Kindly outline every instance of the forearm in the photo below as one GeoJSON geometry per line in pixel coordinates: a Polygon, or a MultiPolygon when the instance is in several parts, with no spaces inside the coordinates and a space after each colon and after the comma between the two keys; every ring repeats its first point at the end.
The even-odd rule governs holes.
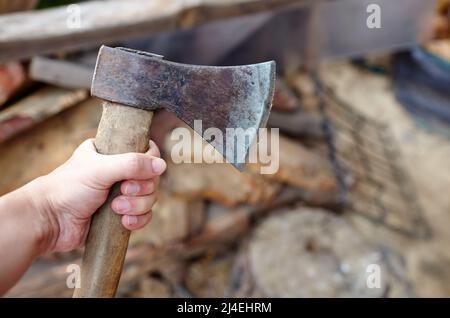
{"type": "Polygon", "coordinates": [[[36,257],[45,252],[51,242],[49,242],[52,235],[48,233],[51,227],[47,226],[52,222],[43,210],[44,206],[42,188],[43,178],[38,178],[23,187],[1,197],[0,199],[0,296],[4,293],[17,282],[31,264],[36,257]]]}

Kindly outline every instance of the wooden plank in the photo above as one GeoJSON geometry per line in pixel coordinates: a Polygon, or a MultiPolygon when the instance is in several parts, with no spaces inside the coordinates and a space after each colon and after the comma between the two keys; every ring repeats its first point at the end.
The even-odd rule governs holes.
{"type": "Polygon", "coordinates": [[[4,141],[24,130],[63,110],[76,104],[86,99],[88,95],[86,90],[69,90],[51,87],[46,87],[33,94],[0,112],[0,142],[4,141]]]}
{"type": "Polygon", "coordinates": [[[0,16],[0,61],[12,59],[22,59],[38,54],[86,48],[139,36],[147,36],[157,32],[188,28],[206,22],[281,8],[298,1],[292,0],[176,0],[169,1],[163,0],[148,1],[144,0],[132,0],[126,1],[111,0],[107,1],[94,1],[78,4],[79,12],[79,28],[70,18],[77,12],[69,12],[67,6],[33,12],[17,13],[0,16]]]}
{"type": "Polygon", "coordinates": [[[60,87],[72,89],[82,88],[86,89],[90,88],[94,71],[96,56],[93,56],[93,63],[83,63],[71,60],[63,60],[41,56],[33,57],[30,67],[30,77],[34,80],[39,81],[60,87]]]}

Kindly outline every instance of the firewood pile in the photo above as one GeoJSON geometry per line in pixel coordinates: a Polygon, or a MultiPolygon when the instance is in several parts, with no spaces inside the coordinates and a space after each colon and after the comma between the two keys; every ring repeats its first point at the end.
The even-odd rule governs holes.
{"type": "MultiPolygon", "coordinates": [[[[302,127],[303,131],[297,131],[289,125],[285,128],[289,135],[280,134],[280,159],[278,172],[272,175],[260,175],[258,164],[249,164],[242,173],[227,164],[173,164],[170,155],[171,145],[170,130],[183,124],[173,115],[162,111],[155,116],[154,137],[169,164],[167,173],[162,179],[158,202],[151,225],[132,234],[130,255],[135,255],[136,260],[130,262],[147,263],[155,269],[138,268],[142,275],[157,272],[159,278],[152,277],[142,285],[144,295],[149,295],[149,284],[157,284],[164,291],[173,293],[175,285],[183,282],[161,282],[161,270],[166,270],[167,262],[173,262],[178,271],[187,271],[188,282],[182,283],[195,286],[195,268],[200,266],[199,259],[206,257],[212,261],[236,248],[242,237],[246,236],[260,219],[286,205],[306,204],[335,207],[339,195],[333,169],[326,156],[326,146],[320,136],[320,115],[301,110],[299,95],[280,78],[272,113],[281,116],[292,115],[307,121],[312,127],[310,137],[306,128],[302,127]],[[133,254],[131,250],[142,248],[147,252],[133,254]],[[163,262],[162,269],[155,265],[159,261],[163,262]],[[193,269],[186,265],[192,262],[193,269]]],[[[63,108],[72,103],[70,108],[50,118],[3,143],[0,164],[8,169],[1,182],[2,192],[7,192],[35,177],[46,173],[65,160],[82,140],[94,136],[101,109],[99,101],[88,97],[86,91],[44,87],[26,98],[19,101],[19,106],[29,103],[34,111],[40,103],[46,105],[45,110],[63,108]]],[[[19,109],[16,104],[4,111],[14,109],[19,109]]],[[[139,280],[140,275],[134,274],[134,278],[139,280]]],[[[124,285],[127,274],[126,269],[124,276],[124,285]]],[[[48,275],[54,275],[52,269],[48,275]]],[[[214,287],[219,291],[225,289],[214,287]]]]}
{"type": "MultiPolygon", "coordinates": [[[[417,178],[409,178],[401,157],[389,155],[389,149],[398,150],[394,140],[398,135],[396,130],[391,137],[386,128],[361,110],[361,99],[344,101],[340,93],[349,91],[356,82],[367,80],[367,93],[371,89],[386,96],[391,93],[377,91],[379,85],[373,73],[349,63],[343,63],[330,70],[326,67],[319,69],[320,83],[304,69],[293,69],[277,79],[272,111],[267,126],[280,129],[279,148],[279,168],[275,174],[259,174],[261,163],[247,164],[241,172],[226,163],[176,164],[171,159],[172,144],[171,131],[185,125],[170,113],[162,110],[156,113],[151,137],[159,146],[169,166],[161,181],[158,199],[151,224],[132,234],[118,293],[119,297],[405,297],[421,295],[416,289],[429,275],[406,261],[416,258],[406,256],[403,246],[415,246],[430,236],[426,215],[427,202],[415,202],[421,189],[417,178]],[[375,264],[383,274],[376,288],[367,288],[368,270],[375,264]],[[367,166],[378,169],[367,175],[367,166]],[[356,139],[351,130],[361,132],[356,139]]],[[[74,149],[85,139],[94,137],[101,113],[101,102],[89,96],[88,87],[92,71],[93,51],[76,44],[77,53],[59,52],[51,57],[35,56],[31,62],[8,61],[0,64],[0,195],[13,190],[39,176],[48,173],[69,158],[74,149]],[[61,69],[69,75],[61,77],[61,69]]],[[[80,263],[82,254],[81,250],[65,254],[47,255],[39,259],[19,284],[6,295],[12,297],[71,297],[74,290],[67,288],[68,266],[80,263]]],[[[194,25],[197,18],[192,11],[190,15],[182,15],[184,27],[194,25]]],[[[441,16],[448,14],[448,1],[440,1],[439,11],[441,16]]],[[[441,22],[438,28],[439,39],[449,32],[441,22]]],[[[384,101],[397,110],[395,101],[385,97],[384,101]]],[[[383,75],[383,89],[388,86],[388,76],[383,75]]],[[[385,58],[369,62],[384,64],[385,58]]],[[[218,13],[211,9],[211,17],[218,13]]],[[[65,44],[70,52],[72,46],[65,44]]]]}
{"type": "MultiPolygon", "coordinates": [[[[319,99],[315,92],[313,80],[304,71],[289,79],[279,78],[269,125],[281,129],[279,148],[279,170],[274,174],[260,174],[258,164],[248,164],[242,173],[227,164],[176,164],[171,161],[170,153],[173,142],[169,133],[176,127],[184,125],[172,114],[162,111],[156,115],[153,138],[157,141],[169,166],[162,180],[158,203],[153,212],[153,221],[145,228],[132,233],[125,269],[119,290],[120,296],[143,297],[191,296],[195,297],[306,296],[359,296],[365,287],[365,268],[371,263],[392,262],[401,263],[395,253],[369,243],[342,218],[341,193],[337,181],[334,167],[328,157],[328,149],[321,127],[322,118],[318,109],[319,99]],[[306,123],[300,130],[291,121],[277,120],[284,115],[306,123]],[[341,266],[347,267],[341,278],[337,277],[341,266]]],[[[55,109],[73,103],[70,108],[55,115],[3,143],[0,165],[7,167],[0,184],[3,192],[9,191],[33,178],[48,172],[66,159],[81,141],[94,136],[101,108],[98,100],[89,97],[84,90],[65,90],[48,86],[17,102],[24,106],[30,99],[34,106],[42,103],[55,109]]],[[[66,255],[50,255],[37,262],[43,267],[11,291],[11,296],[70,296],[72,291],[65,286],[68,264],[80,263],[81,251],[66,255]]],[[[374,297],[384,296],[394,288],[401,296],[409,293],[408,286],[393,273],[384,279],[382,288],[364,295],[374,297]]]]}

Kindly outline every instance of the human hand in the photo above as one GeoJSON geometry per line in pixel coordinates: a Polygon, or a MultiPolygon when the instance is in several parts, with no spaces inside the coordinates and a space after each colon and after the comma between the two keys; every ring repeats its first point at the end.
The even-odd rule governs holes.
{"type": "Polygon", "coordinates": [[[37,202],[38,209],[42,220],[42,239],[44,252],[61,251],[68,251],[83,245],[87,235],[92,214],[106,201],[108,193],[112,185],[121,181],[121,194],[112,201],[111,207],[114,212],[122,215],[122,223],[124,227],[130,230],[138,229],[146,225],[151,219],[151,210],[157,199],[155,191],[158,185],[159,177],[166,169],[166,162],[160,158],[160,153],[156,144],[151,141],[149,150],[146,154],[131,153],[115,155],[102,155],[97,153],[92,138],[82,143],[75,151],[69,160],[49,174],[33,181],[35,191],[29,191],[33,202],[37,202]]]}

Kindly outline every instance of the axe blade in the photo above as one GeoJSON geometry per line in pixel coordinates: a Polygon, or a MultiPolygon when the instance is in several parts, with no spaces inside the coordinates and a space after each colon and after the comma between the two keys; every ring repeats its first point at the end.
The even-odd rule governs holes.
{"type": "Polygon", "coordinates": [[[215,136],[208,141],[230,163],[238,169],[242,168],[250,147],[256,138],[259,128],[265,126],[271,107],[274,89],[275,73],[275,61],[249,65],[225,67],[190,65],[177,63],[164,60],[160,56],[149,53],[120,48],[112,48],[103,46],[99,53],[91,88],[92,95],[109,101],[152,111],[160,108],[164,108],[174,113],[187,124],[202,136],[207,129],[215,136]],[[213,133],[220,131],[221,135],[213,133]]]}

